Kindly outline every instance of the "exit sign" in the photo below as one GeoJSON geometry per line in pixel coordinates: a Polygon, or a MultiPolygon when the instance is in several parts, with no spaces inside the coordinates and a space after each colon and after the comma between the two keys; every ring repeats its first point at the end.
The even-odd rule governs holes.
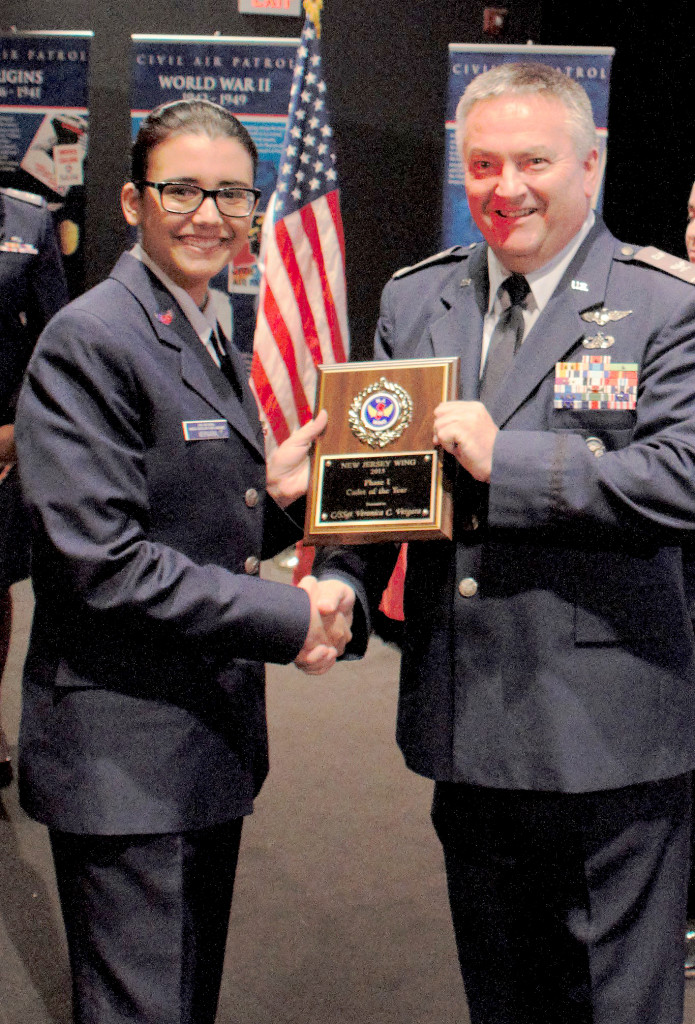
{"type": "Polygon", "coordinates": [[[250,13],[262,15],[291,16],[299,16],[301,13],[301,0],[238,0],[238,9],[240,13],[250,13]]]}

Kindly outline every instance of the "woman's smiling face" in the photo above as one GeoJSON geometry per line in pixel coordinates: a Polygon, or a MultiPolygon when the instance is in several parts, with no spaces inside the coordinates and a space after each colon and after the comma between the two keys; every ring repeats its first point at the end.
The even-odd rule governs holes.
{"type": "MultiPolygon", "coordinates": [[[[146,185],[140,190],[130,181],[122,190],[122,207],[128,224],[138,227],[140,242],[153,261],[179,286],[186,290],[199,306],[204,301],[209,281],[242,250],[247,241],[253,214],[242,218],[221,216],[212,197],[207,197],[198,209],[188,214],[169,213],[163,209],[158,191],[146,185]]],[[[155,182],[184,182],[210,189],[232,186],[253,187],[253,165],[251,156],[237,139],[224,136],[211,137],[202,133],[180,133],[172,136],[155,146],[148,155],[147,180],[155,182]]]]}

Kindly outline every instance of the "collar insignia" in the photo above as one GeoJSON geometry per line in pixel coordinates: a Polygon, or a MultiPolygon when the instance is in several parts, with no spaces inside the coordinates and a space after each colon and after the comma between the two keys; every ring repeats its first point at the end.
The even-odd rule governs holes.
{"type": "Polygon", "coordinates": [[[174,318],[174,314],[172,309],[169,309],[162,313],[160,311],[156,314],[158,321],[167,326],[171,324],[174,318]]]}

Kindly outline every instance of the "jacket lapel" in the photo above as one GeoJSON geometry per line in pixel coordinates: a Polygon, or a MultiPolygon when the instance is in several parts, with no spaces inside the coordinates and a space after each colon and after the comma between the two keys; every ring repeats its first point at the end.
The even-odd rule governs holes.
{"type": "Polygon", "coordinates": [[[569,354],[581,341],[587,330],[587,325],[581,318],[581,313],[588,309],[603,306],[616,241],[602,223],[598,221],[581,246],[555,290],[550,300],[524,341],[508,373],[491,403],[489,411],[498,426],[502,426],[527,399],[559,361],[565,361],[569,354]],[[572,282],[581,283],[581,290],[572,287],[572,282]]]}
{"type": "Polygon", "coordinates": [[[487,309],[488,294],[487,249],[483,244],[474,250],[466,263],[462,264],[440,296],[444,313],[431,325],[430,340],[433,351],[437,357],[460,356],[460,399],[477,400],[482,341],[483,318],[487,309]]]}
{"type": "Polygon", "coordinates": [[[180,353],[181,377],[185,385],[195,392],[221,417],[227,420],[231,427],[264,456],[263,437],[254,400],[246,380],[247,375],[241,358],[230,344],[230,355],[243,388],[244,396],[243,403],[239,402],[232,386],[210,357],[193,328],[173,297],[158,279],[136,258],[127,253],[120,258],[111,275],[131,291],[141,304],[159,341],[180,353]]]}

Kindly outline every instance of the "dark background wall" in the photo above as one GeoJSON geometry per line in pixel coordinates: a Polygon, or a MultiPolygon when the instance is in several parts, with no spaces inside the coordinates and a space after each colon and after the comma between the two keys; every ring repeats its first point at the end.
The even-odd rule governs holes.
{"type": "Polygon", "coordinates": [[[603,4],[583,5],[579,17],[575,6],[544,0],[542,40],[546,44],[613,45],[616,49],[612,72],[607,179],[604,215],[609,227],[623,240],[656,245],[683,257],[687,198],[695,176],[695,149],[691,111],[693,46],[690,25],[692,7],[684,0],[663,4],[650,0],[605,0],[603,4]]]}
{"type": "MultiPolygon", "coordinates": [[[[323,51],[338,152],[346,239],[350,312],[354,356],[368,355],[382,286],[394,270],[434,252],[439,248],[441,179],[444,155],[444,119],[448,42],[533,42],[615,46],[605,211],[610,228],[627,240],[652,243],[682,254],[685,204],[695,171],[688,130],[685,69],[689,46],[686,0],[669,5],[667,24],[653,0],[605,0],[598,13],[548,0],[509,0],[506,30],[495,40],[483,33],[483,0],[326,0],[323,22],[323,51]]],[[[93,284],[105,275],[127,243],[117,197],[126,174],[129,138],[129,33],[212,34],[256,36],[299,36],[302,19],[239,15],[234,0],[187,2],[177,0],[51,0],[3,0],[1,29],[92,29],[95,34],[92,51],[90,111],[90,168],[87,186],[87,284],[93,284]]]]}

